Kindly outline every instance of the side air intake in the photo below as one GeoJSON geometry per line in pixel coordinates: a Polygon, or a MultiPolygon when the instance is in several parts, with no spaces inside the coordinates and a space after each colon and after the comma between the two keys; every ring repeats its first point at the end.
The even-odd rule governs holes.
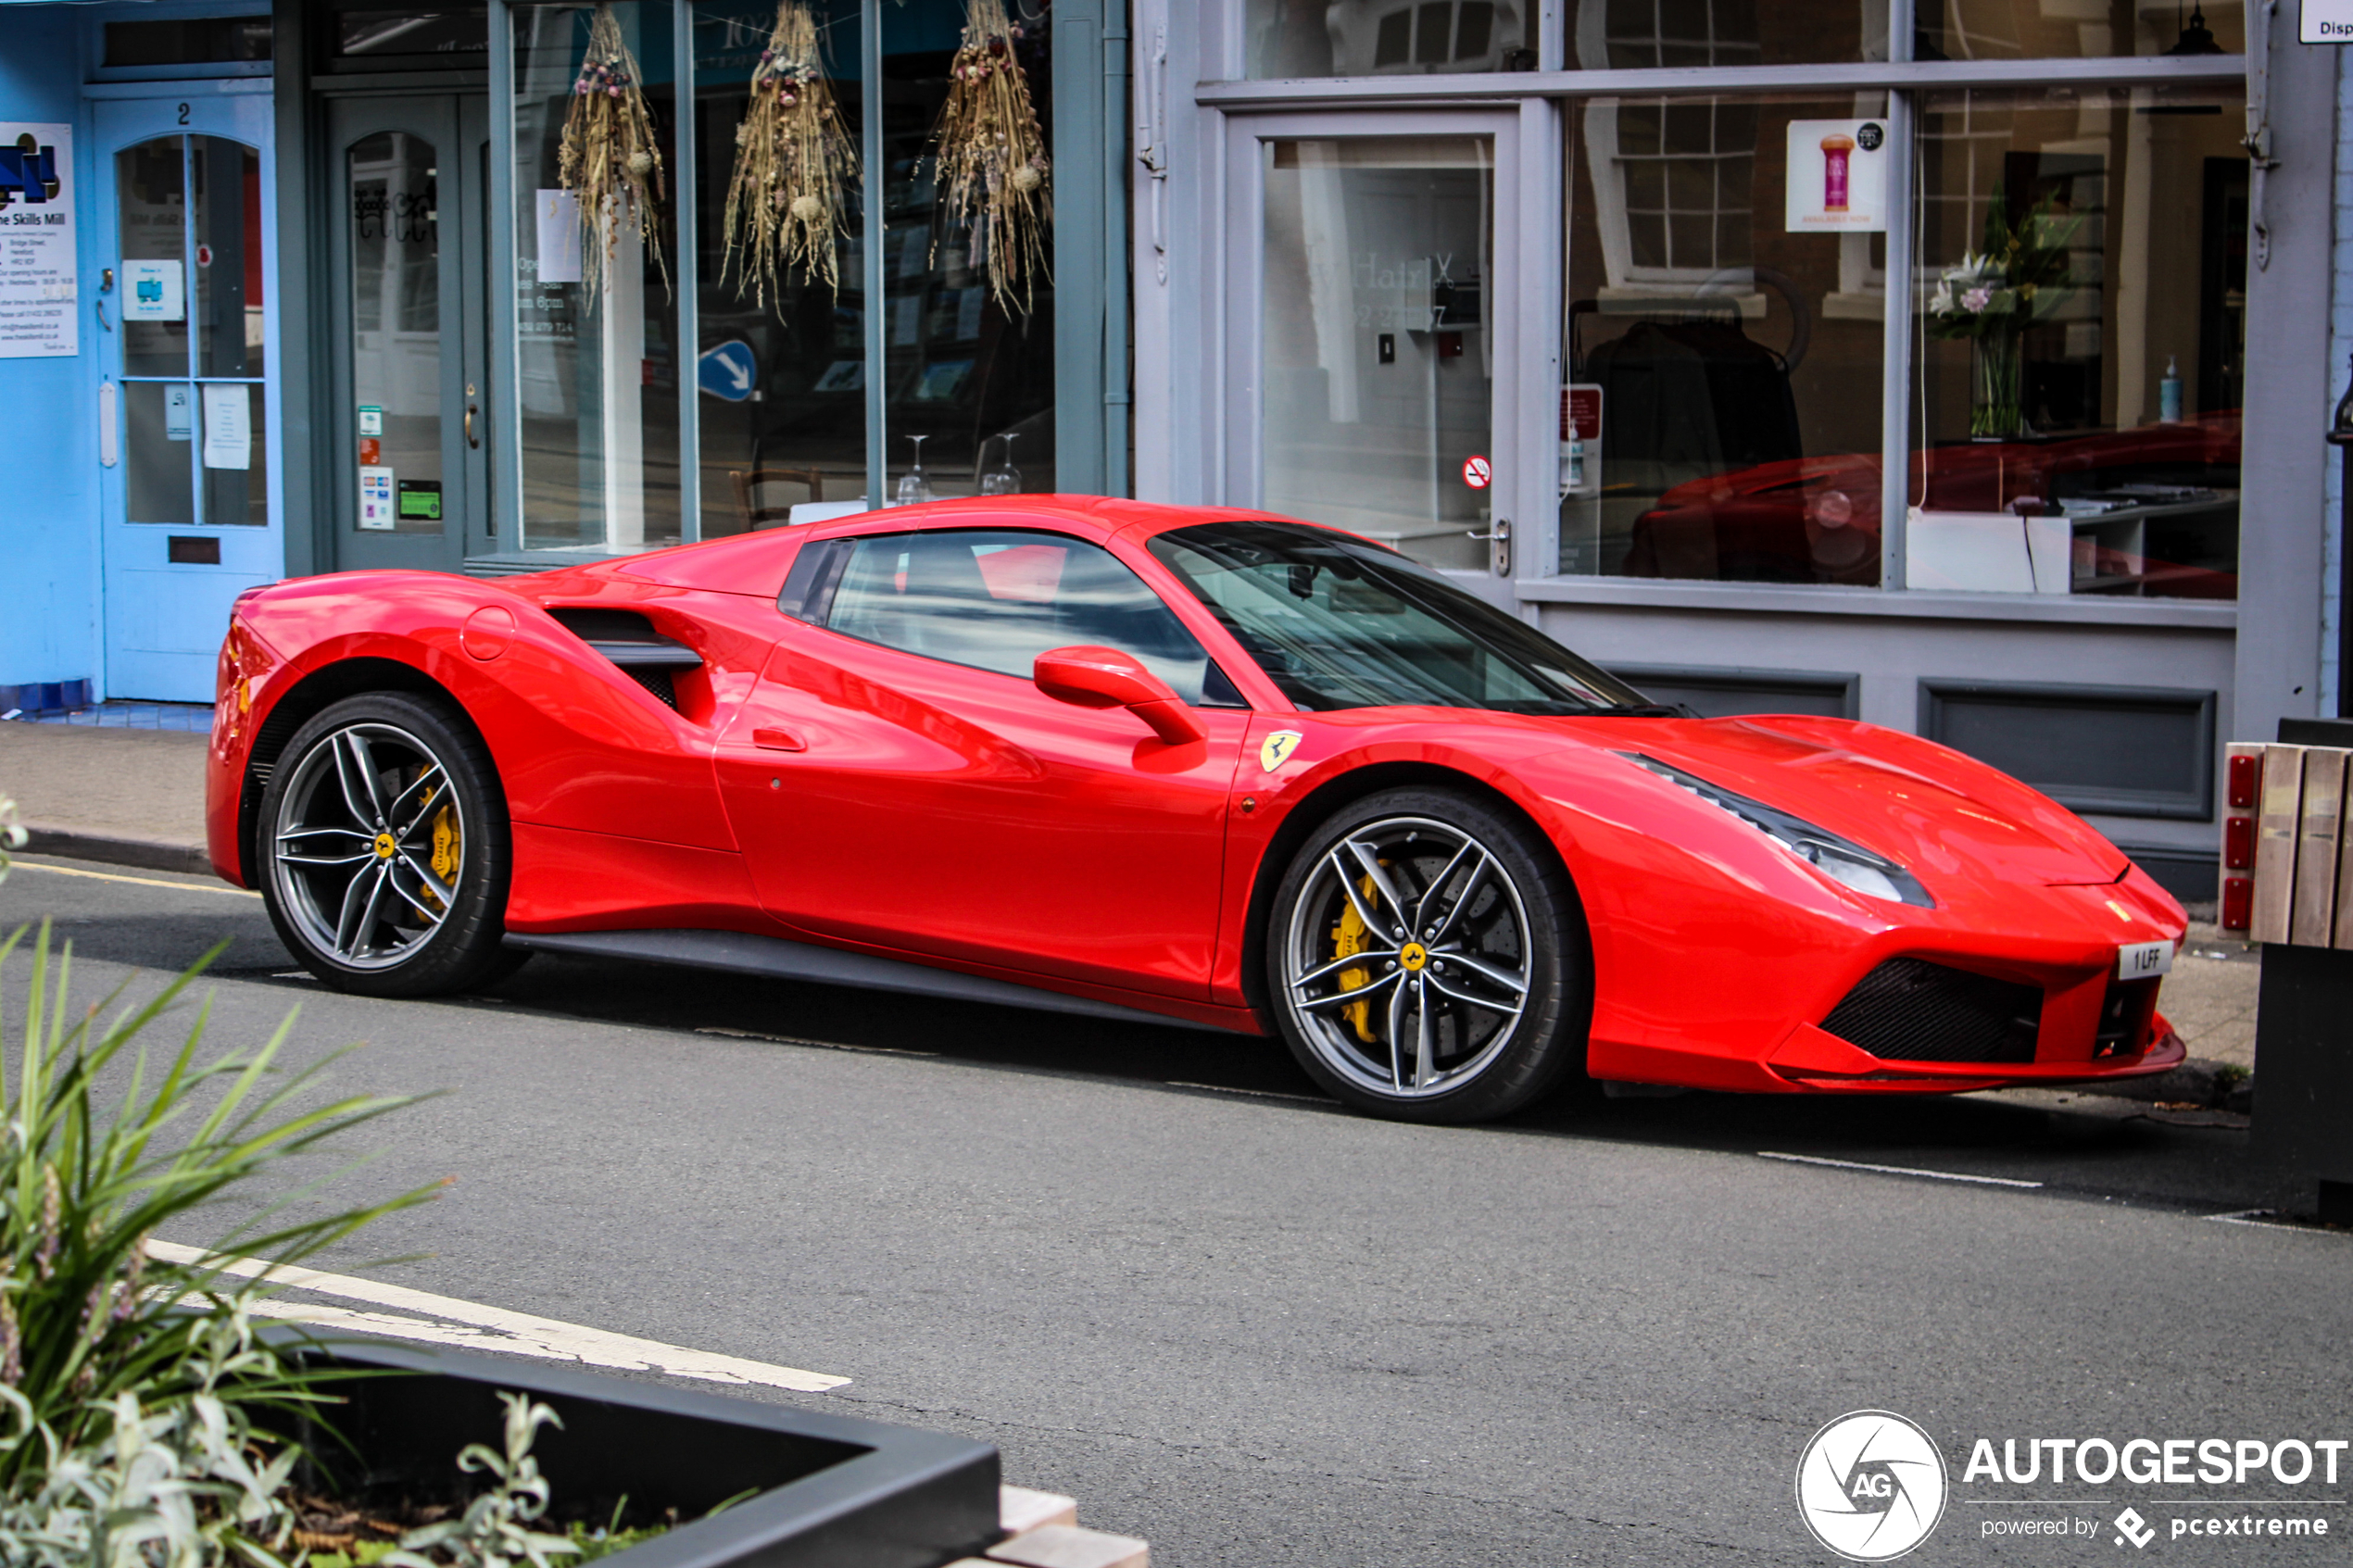
{"type": "Polygon", "coordinates": [[[635,611],[593,608],[555,607],[547,612],[673,710],[678,708],[673,672],[700,667],[702,659],[692,648],[658,633],[647,617],[635,611]]]}

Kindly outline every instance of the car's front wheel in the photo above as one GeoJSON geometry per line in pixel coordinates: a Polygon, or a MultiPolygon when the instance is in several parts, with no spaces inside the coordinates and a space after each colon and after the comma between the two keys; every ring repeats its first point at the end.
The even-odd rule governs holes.
{"type": "Polygon", "coordinates": [[[458,992],[494,979],[515,962],[500,945],[510,852],[505,803],[491,759],[480,738],[439,705],[402,693],[373,693],[338,701],[307,721],[280,756],[263,797],[257,856],[267,906],[283,942],[310,972],[339,989],[373,996],[411,997],[458,992]]]}
{"type": "Polygon", "coordinates": [[[1360,1110],[1403,1120],[1457,1123],[1496,1118],[1526,1105],[1582,1067],[1590,994],[1588,946],[1577,896],[1547,845],[1521,821],[1466,792],[1409,786],[1366,797],[1327,822],[1302,846],[1278,886],[1266,927],[1269,990],[1277,1024],[1298,1061],[1331,1094],[1360,1110]]]}

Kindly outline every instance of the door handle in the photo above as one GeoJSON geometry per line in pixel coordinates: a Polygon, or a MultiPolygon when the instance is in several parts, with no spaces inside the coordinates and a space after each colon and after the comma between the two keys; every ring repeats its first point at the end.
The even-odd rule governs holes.
{"type": "Polygon", "coordinates": [[[782,728],[755,728],[752,739],[757,748],[793,752],[806,750],[805,742],[794,733],[782,728]]]}
{"type": "Polygon", "coordinates": [[[481,444],[475,431],[475,420],[479,410],[476,405],[469,403],[466,408],[463,420],[463,432],[465,440],[471,449],[479,449],[481,444]]]}

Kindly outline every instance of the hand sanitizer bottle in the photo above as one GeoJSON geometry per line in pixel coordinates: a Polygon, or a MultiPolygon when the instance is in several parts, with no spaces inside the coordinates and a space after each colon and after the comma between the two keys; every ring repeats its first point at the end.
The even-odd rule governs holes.
{"type": "Polygon", "coordinates": [[[2181,422],[2183,416],[2183,383],[2178,371],[2176,356],[2169,356],[2168,365],[2159,388],[2159,421],[2166,423],[2181,422]]]}

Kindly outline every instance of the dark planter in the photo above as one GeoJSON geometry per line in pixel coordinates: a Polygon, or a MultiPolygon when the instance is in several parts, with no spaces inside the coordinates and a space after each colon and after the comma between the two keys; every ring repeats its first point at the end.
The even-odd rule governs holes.
{"type": "Polygon", "coordinates": [[[633,1517],[675,1509],[679,1526],[607,1561],[621,1568],[934,1568],[979,1552],[999,1540],[1000,1455],[993,1446],[912,1428],[463,1352],[339,1339],[320,1357],[339,1365],[414,1374],[356,1378],[333,1387],[346,1401],[330,1419],[352,1452],[320,1432],[309,1446],[333,1467],[342,1486],[428,1498],[456,1495],[456,1455],[469,1442],[502,1450],[502,1392],[521,1392],[550,1406],[564,1424],[541,1430],[533,1448],[560,1514],[567,1501],[604,1511],[626,1494],[633,1517]],[[724,1500],[755,1487],[759,1493],[713,1518],[701,1517],[724,1500]]]}

